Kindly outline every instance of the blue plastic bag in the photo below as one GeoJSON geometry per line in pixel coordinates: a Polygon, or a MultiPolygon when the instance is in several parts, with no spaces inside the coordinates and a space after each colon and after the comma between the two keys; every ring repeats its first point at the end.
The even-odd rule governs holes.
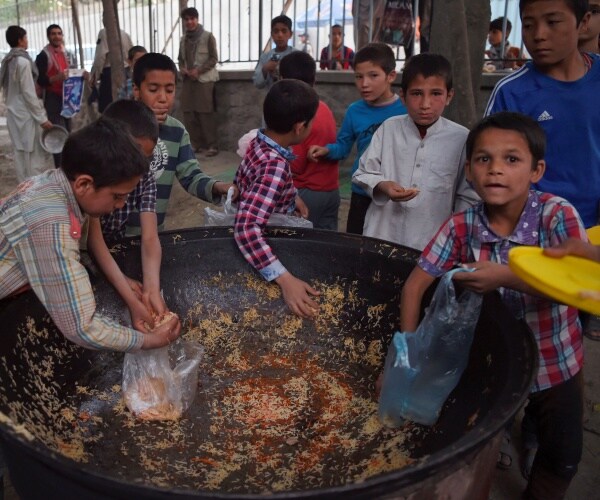
{"type": "Polygon", "coordinates": [[[389,427],[397,427],[403,424],[406,419],[425,425],[433,425],[437,421],[442,407],[450,392],[454,389],[467,365],[471,346],[482,303],[482,295],[469,291],[464,291],[457,299],[452,277],[457,272],[468,272],[472,269],[455,269],[445,274],[438,285],[424,318],[414,333],[396,332],[389,347],[385,363],[383,381],[379,404],[379,416],[382,423],[389,427]]]}
{"type": "Polygon", "coordinates": [[[67,118],[71,118],[80,111],[83,96],[84,84],[84,70],[78,69],[70,69],[68,78],[63,82],[63,103],[61,112],[61,116],[67,118]]]}

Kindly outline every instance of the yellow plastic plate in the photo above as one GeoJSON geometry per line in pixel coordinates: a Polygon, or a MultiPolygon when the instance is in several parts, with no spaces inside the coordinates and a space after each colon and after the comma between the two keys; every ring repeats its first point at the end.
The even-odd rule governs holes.
{"type": "Polygon", "coordinates": [[[587,230],[586,230],[588,238],[589,238],[590,242],[594,245],[600,246],[600,225],[599,225],[588,228],[587,230]]]}
{"type": "Polygon", "coordinates": [[[556,300],[593,314],[600,315],[600,263],[574,256],[566,256],[562,258],[554,258],[544,255],[540,247],[514,247],[509,253],[509,267],[518,277],[537,290],[556,300]]]}

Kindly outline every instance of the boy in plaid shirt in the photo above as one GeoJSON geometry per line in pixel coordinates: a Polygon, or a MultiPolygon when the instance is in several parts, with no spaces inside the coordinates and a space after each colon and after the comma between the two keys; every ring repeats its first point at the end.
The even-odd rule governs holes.
{"type": "Polygon", "coordinates": [[[547,499],[563,498],[580,461],[582,452],[583,380],[581,369],[583,364],[582,332],[577,309],[553,302],[541,296],[512,273],[507,264],[509,249],[520,245],[555,246],[570,238],[587,241],[585,230],[576,209],[563,198],[530,189],[530,185],[539,181],[545,170],[545,138],[543,130],[532,118],[515,113],[504,112],[484,118],[469,134],[466,145],[467,155],[466,171],[467,177],[483,202],[449,218],[425,249],[404,287],[401,302],[401,323],[403,331],[416,331],[423,294],[436,278],[458,265],[476,269],[471,273],[458,273],[454,279],[466,288],[482,293],[497,289],[517,319],[525,320],[535,336],[539,352],[539,370],[524,412],[536,425],[539,446],[532,468],[524,498],[547,499]]]}
{"type": "Polygon", "coordinates": [[[296,80],[282,80],[272,86],[264,101],[263,112],[266,128],[258,132],[256,138],[252,140],[235,176],[234,183],[239,189],[239,206],[234,225],[234,237],[245,259],[268,281],[275,281],[281,288],[284,300],[293,313],[301,317],[313,317],[318,310],[318,304],[310,297],[320,295],[314,288],[291,274],[278,259],[265,239],[263,232],[272,213],[290,214],[295,211],[304,217],[309,216],[306,206],[298,196],[292,180],[290,162],[294,157],[288,147],[300,143],[309,135],[319,102],[316,92],[306,83],[296,80]]]}
{"type": "Polygon", "coordinates": [[[125,351],[162,347],[175,340],[180,332],[179,320],[175,318],[149,333],[123,326],[98,312],[91,283],[87,272],[80,260],[80,242],[82,226],[88,217],[99,217],[123,206],[128,196],[148,169],[148,164],[127,131],[119,122],[103,118],[70,135],[63,149],[61,167],[31,178],[19,185],[15,191],[0,201],[0,298],[14,296],[31,287],[57,327],[67,339],[86,348],[125,351]]]}

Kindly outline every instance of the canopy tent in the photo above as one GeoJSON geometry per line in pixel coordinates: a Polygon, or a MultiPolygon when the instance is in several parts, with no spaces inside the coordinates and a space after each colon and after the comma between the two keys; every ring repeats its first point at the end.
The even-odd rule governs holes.
{"type": "Polygon", "coordinates": [[[318,27],[326,27],[338,24],[342,25],[353,23],[352,12],[352,0],[320,0],[317,5],[307,10],[305,14],[299,16],[295,22],[296,29],[305,30],[310,27],[313,28],[318,27]]]}

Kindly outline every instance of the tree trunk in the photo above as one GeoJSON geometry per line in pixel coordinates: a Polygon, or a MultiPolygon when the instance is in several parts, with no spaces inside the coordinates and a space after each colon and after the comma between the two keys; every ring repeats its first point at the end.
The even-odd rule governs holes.
{"type": "Polygon", "coordinates": [[[491,14],[490,2],[481,0],[432,0],[432,15],[430,51],[444,55],[452,64],[455,96],[445,115],[450,119],[470,128],[481,118],[478,108],[480,82],[482,72],[486,38],[488,31],[491,14]]]}
{"type": "Polygon", "coordinates": [[[78,55],[80,63],[79,65],[81,69],[84,69],[84,57],[82,37],[80,24],[79,20],[78,9],[78,0],[71,0],[72,14],[72,20],[75,33],[76,37],[76,42],[78,49],[78,55]]]}
{"type": "Polygon", "coordinates": [[[124,65],[121,40],[121,33],[119,25],[117,6],[117,0],[102,0],[103,8],[103,22],[106,32],[109,51],[108,55],[108,59],[110,63],[111,71],[111,84],[113,100],[117,95],[119,90],[122,86],[124,82],[124,65]]]}

